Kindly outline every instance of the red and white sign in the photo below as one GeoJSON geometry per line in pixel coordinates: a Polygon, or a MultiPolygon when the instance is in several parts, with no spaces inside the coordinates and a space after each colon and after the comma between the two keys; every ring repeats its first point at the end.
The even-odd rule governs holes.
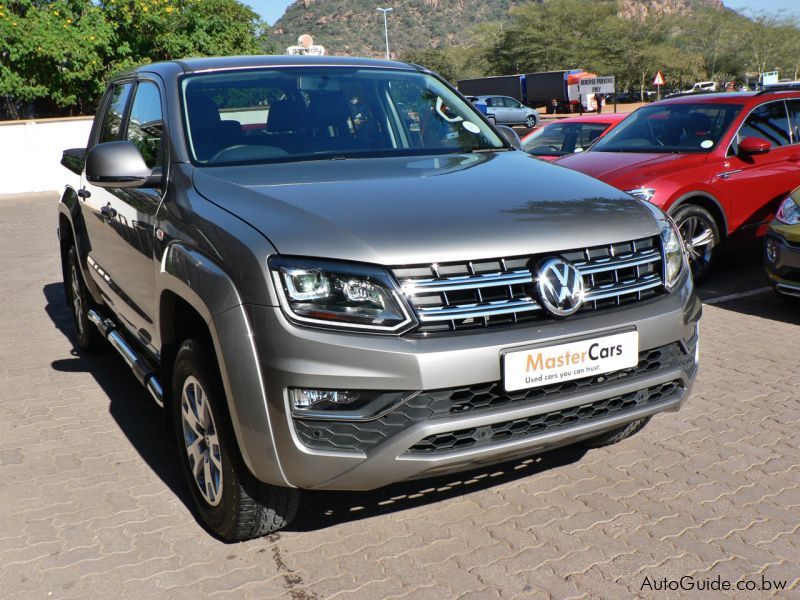
{"type": "Polygon", "coordinates": [[[654,80],[653,85],[657,86],[661,86],[665,85],[665,80],[663,75],[660,70],[659,70],[656,75],[654,80]]]}

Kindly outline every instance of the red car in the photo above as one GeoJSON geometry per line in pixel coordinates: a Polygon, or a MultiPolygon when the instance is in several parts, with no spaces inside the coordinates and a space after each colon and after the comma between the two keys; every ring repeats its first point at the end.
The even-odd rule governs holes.
{"type": "Polygon", "coordinates": [[[595,114],[559,119],[544,125],[522,138],[523,149],[528,153],[543,159],[551,161],[566,155],[586,150],[597,139],[603,135],[627,116],[626,114],[608,113],[610,114],[595,114]]]}
{"type": "Polygon", "coordinates": [[[641,199],[655,204],[671,214],[681,231],[696,279],[701,279],[712,265],[721,243],[731,238],[763,236],[779,204],[800,182],[800,91],[772,91],[680,96],[655,103],[637,110],[595,144],[590,151],[563,157],[557,163],[598,178],[641,199]]]}

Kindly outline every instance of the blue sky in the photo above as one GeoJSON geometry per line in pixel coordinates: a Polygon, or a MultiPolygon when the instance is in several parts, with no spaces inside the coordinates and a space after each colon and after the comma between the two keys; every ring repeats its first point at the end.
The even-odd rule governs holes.
{"type": "MultiPolygon", "coordinates": [[[[764,11],[773,11],[784,10],[790,13],[800,16],[800,2],[797,0],[724,0],[725,5],[740,11],[747,10],[764,11]]],[[[287,6],[291,4],[292,0],[243,0],[248,4],[269,23],[272,24],[283,14],[287,6]]],[[[391,5],[391,0],[386,0],[386,4],[391,5]]]]}

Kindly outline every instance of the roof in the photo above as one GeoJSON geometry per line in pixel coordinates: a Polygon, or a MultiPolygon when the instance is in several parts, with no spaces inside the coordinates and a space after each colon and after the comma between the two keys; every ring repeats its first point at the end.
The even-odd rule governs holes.
{"type": "Polygon", "coordinates": [[[771,97],[778,98],[785,97],[800,98],[800,89],[792,90],[781,89],[783,90],[771,90],[759,92],[728,92],[684,94],[662,100],[658,103],[681,104],[711,103],[722,104],[745,104],[752,100],[756,99],[760,102],[771,97]]]}
{"type": "Polygon", "coordinates": [[[276,55],[257,55],[251,56],[211,57],[190,58],[149,64],[139,67],[136,71],[143,71],[163,73],[174,72],[176,65],[184,73],[221,70],[244,69],[263,67],[294,66],[339,66],[385,68],[415,70],[419,68],[403,62],[364,58],[346,57],[327,57],[276,55]]]}

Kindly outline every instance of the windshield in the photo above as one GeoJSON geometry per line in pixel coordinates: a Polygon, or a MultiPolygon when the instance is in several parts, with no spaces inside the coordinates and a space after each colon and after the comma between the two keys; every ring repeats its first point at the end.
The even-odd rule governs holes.
{"type": "Polygon", "coordinates": [[[210,165],[281,162],[304,160],[440,153],[456,153],[505,148],[504,144],[495,132],[485,124],[472,107],[436,78],[420,72],[385,69],[339,67],[284,67],[187,76],[182,81],[182,95],[190,152],[196,162],[210,165]]]}
{"type": "Polygon", "coordinates": [[[740,105],[724,104],[696,103],[698,104],[665,104],[649,106],[639,109],[597,142],[591,151],[610,152],[651,152],[655,153],[676,152],[709,152],[715,148],[719,141],[741,109],[740,105]]]}
{"type": "Polygon", "coordinates": [[[585,123],[555,123],[547,125],[534,132],[523,141],[523,149],[530,154],[538,156],[561,156],[585,150],[611,125],[605,124],[585,123]]]}

